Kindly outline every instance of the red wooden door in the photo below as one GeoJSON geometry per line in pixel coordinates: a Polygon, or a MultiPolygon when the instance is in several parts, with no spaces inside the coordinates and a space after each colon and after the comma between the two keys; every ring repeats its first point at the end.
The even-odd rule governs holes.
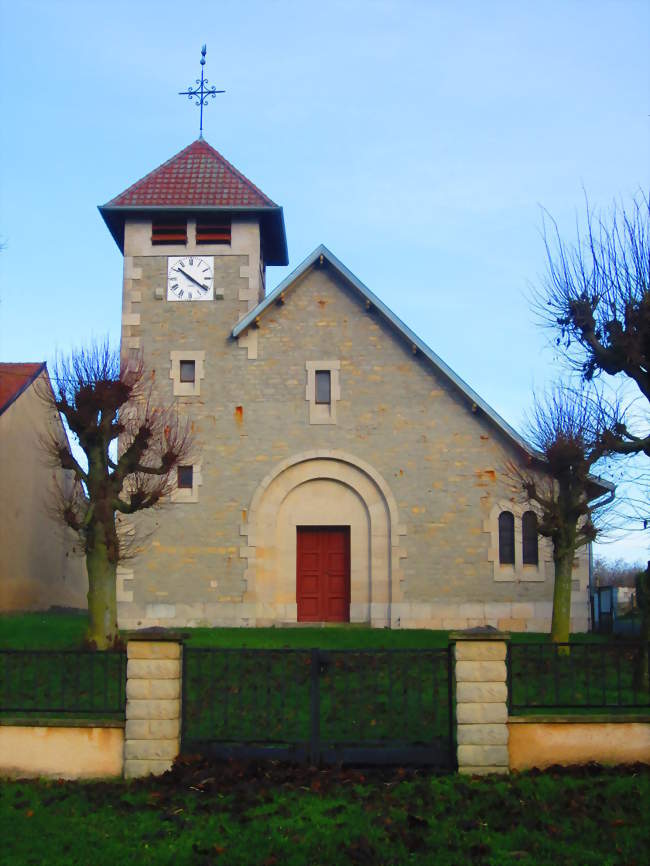
{"type": "Polygon", "coordinates": [[[349,622],[350,596],[350,527],[297,527],[297,621],[312,622],[349,622]]]}

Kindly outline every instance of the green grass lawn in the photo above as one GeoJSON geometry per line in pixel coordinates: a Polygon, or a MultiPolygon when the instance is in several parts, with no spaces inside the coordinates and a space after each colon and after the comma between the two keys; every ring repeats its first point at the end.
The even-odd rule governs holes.
{"type": "MultiPolygon", "coordinates": [[[[327,627],[256,628],[189,628],[181,630],[189,646],[214,647],[236,647],[277,649],[282,648],[362,649],[367,648],[442,648],[448,645],[449,631],[372,629],[361,625],[334,625],[327,627]]],[[[86,625],[86,615],[73,613],[38,612],[15,614],[0,614],[0,649],[73,649],[82,647],[86,625]]],[[[548,634],[534,633],[512,633],[512,643],[532,643],[549,640],[548,634]]],[[[576,643],[607,643],[607,636],[591,634],[576,634],[570,639],[576,643]]]]}
{"type": "Polygon", "coordinates": [[[508,778],[471,778],[406,772],[374,773],[257,768],[252,772],[206,764],[183,776],[138,782],[77,783],[26,781],[0,783],[0,832],[3,866],[34,864],[49,866],[113,866],[118,863],[254,866],[345,866],[349,864],[443,866],[528,864],[534,866],[644,866],[650,846],[650,770],[642,769],[512,775],[508,778]]]}
{"type": "Polygon", "coordinates": [[[82,614],[43,612],[0,614],[0,649],[50,649],[57,650],[81,648],[87,623],[87,616],[82,614]]]}
{"type": "MultiPolygon", "coordinates": [[[[448,632],[424,630],[401,630],[375,629],[354,625],[337,625],[328,627],[262,628],[187,628],[180,630],[189,646],[262,649],[299,648],[345,649],[384,648],[445,648],[448,643],[448,632]]],[[[44,612],[40,613],[0,614],[0,649],[73,649],[82,647],[86,625],[86,616],[77,614],[44,612]]]]}

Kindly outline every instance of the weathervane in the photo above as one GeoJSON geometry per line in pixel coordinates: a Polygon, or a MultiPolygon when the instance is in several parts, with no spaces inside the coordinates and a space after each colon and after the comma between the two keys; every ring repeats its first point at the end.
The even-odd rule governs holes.
{"type": "Polygon", "coordinates": [[[200,106],[200,131],[199,138],[203,138],[202,132],[203,116],[203,107],[208,104],[208,96],[214,98],[217,93],[225,93],[225,90],[217,90],[215,86],[207,87],[209,82],[207,78],[204,79],[204,67],[206,62],[205,58],[207,50],[206,45],[203,45],[201,51],[201,78],[196,80],[196,84],[201,86],[195,88],[190,86],[187,91],[179,92],[179,95],[186,95],[191,100],[196,97],[195,105],[200,106]]]}

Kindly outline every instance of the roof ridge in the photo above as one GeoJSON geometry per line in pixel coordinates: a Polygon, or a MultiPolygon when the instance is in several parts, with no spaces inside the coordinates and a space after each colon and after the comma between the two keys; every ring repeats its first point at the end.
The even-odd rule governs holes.
{"type": "Polygon", "coordinates": [[[187,151],[196,143],[197,139],[175,154],[151,170],[145,175],[131,184],[131,185],[108,201],[105,206],[110,206],[113,202],[140,187],[140,185],[145,183],[151,176],[162,169],[182,155],[187,151]]]}
{"type": "Polygon", "coordinates": [[[264,311],[270,308],[282,293],[297,283],[300,277],[322,257],[326,258],[336,271],[350,283],[382,316],[429,360],[472,404],[476,404],[506,436],[512,442],[533,458],[539,458],[539,453],[506,421],[457,374],[377,296],[336,257],[322,242],[256,306],[242,317],[231,330],[231,337],[236,338],[256,321],[264,311]]]}
{"type": "Polygon", "coordinates": [[[268,202],[269,205],[273,207],[277,207],[277,204],[273,201],[259,188],[248,178],[241,172],[225,157],[204,139],[198,139],[189,146],[201,142],[205,145],[241,180],[250,188],[268,202]]]}

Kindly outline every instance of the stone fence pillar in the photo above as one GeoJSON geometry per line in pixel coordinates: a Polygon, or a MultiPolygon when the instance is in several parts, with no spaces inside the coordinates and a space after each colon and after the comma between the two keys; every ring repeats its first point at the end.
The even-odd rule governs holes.
{"type": "Polygon", "coordinates": [[[124,752],[124,777],[130,778],[163,773],[169,769],[180,748],[181,720],[181,669],[182,646],[178,638],[164,639],[143,636],[129,639],[127,645],[126,719],[124,752]]]}
{"type": "Polygon", "coordinates": [[[455,650],[457,745],[458,772],[470,774],[508,773],[509,767],[507,714],[506,641],[508,634],[483,632],[474,635],[470,633],[454,633],[455,650]]]}

